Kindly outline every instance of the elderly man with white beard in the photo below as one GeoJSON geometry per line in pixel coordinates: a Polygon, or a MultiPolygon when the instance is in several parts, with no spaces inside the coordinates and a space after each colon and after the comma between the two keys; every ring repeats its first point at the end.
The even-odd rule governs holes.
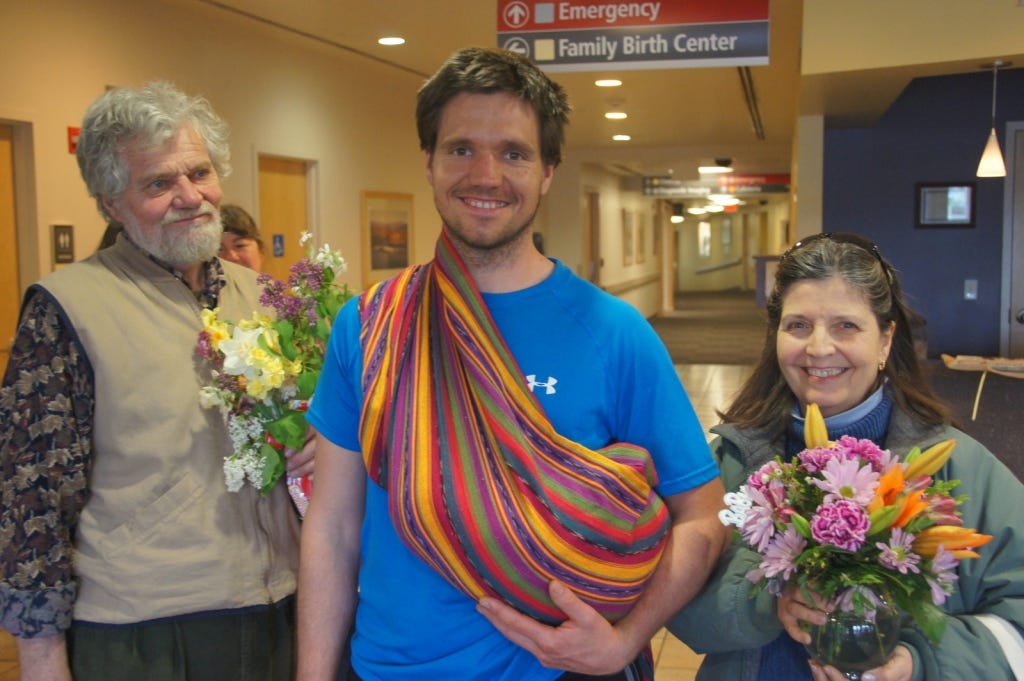
{"type": "MultiPolygon", "coordinates": [[[[218,308],[226,318],[247,318],[260,306],[256,273],[215,257],[221,244],[220,179],[230,171],[227,126],[201,97],[190,97],[165,82],[108,91],[87,109],[76,154],[84,181],[104,217],[125,225],[114,246],[47,276],[29,288],[0,393],[0,472],[0,625],[17,636],[22,680],[221,680],[282,681],[291,678],[299,524],[283,482],[264,497],[251,487],[229,494],[220,467],[232,444],[219,414],[199,406],[199,388],[209,377],[194,353],[204,309],[218,308]]],[[[309,473],[312,445],[288,460],[292,474],[309,473]]]]}

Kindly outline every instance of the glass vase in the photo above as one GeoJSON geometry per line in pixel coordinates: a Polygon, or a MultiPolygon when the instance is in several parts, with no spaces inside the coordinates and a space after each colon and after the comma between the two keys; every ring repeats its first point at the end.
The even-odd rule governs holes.
{"type": "Polygon", "coordinates": [[[852,681],[859,681],[863,672],[880,666],[885,663],[892,654],[899,640],[901,614],[886,598],[880,598],[875,610],[858,613],[851,611],[835,611],[828,614],[826,623],[822,625],[804,624],[804,628],[811,634],[811,643],[804,646],[811,657],[822,664],[833,666],[852,681]]]}

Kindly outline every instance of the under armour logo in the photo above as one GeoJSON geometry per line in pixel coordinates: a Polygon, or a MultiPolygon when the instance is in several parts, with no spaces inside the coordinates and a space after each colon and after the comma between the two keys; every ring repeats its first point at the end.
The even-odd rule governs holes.
{"type": "Polygon", "coordinates": [[[547,395],[551,395],[556,393],[555,386],[559,381],[555,378],[549,376],[547,382],[540,382],[536,380],[536,374],[526,375],[528,386],[531,392],[534,392],[536,387],[544,388],[547,395]]]}

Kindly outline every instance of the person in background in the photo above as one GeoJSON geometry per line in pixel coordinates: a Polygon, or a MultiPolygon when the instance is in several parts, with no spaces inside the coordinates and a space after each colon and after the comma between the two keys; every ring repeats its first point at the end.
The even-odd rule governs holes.
{"type": "MultiPolygon", "coordinates": [[[[46,277],[29,288],[0,395],[0,472],[0,624],[17,637],[21,680],[134,681],[208,680],[285,681],[294,673],[293,630],[299,524],[283,481],[265,497],[249,486],[234,494],[226,490],[221,462],[233,447],[220,414],[200,407],[199,388],[210,380],[198,370],[195,352],[202,310],[218,307],[234,318],[248,317],[259,305],[256,272],[215,258],[221,242],[220,179],[229,172],[228,128],[206,101],[159,82],[140,88],[115,88],[102,95],[86,110],[76,154],[82,175],[103,216],[125,226],[114,245],[46,277]]],[[[311,446],[288,461],[298,474],[310,471],[311,446]]]]}
{"type": "MultiPolygon", "coordinates": [[[[882,666],[862,674],[864,681],[938,681],[942,679],[1014,679],[1007,659],[1023,660],[1024,647],[1005,653],[993,632],[1002,629],[1024,646],[1024,546],[1019,519],[1024,516],[1024,486],[988,449],[951,425],[950,412],[929,387],[915,352],[912,323],[917,318],[904,301],[898,276],[874,244],[854,234],[824,233],[800,241],[781,258],[768,305],[768,329],[763,353],[752,374],[715,427],[712,445],[726,489],[737,490],[750,474],[778,454],[788,459],[804,448],[803,417],[808,403],[819,405],[831,440],[843,435],[869,439],[901,458],[915,445],[923,448],[954,437],[956,449],[936,478],[961,480],[953,494],[969,496],[962,508],[964,525],[995,538],[979,550],[982,558],[961,562],[953,592],[942,606],[948,620],[942,643],[934,646],[917,628],[904,628],[894,655],[882,666]]],[[[751,598],[751,584],[744,576],[760,563],[760,556],[737,543],[725,554],[702,593],[670,622],[669,630],[698,652],[707,654],[696,677],[701,681],[745,679],[838,681],[845,678],[838,670],[812,662],[800,644],[811,642],[799,622],[824,623],[824,614],[810,606],[799,592],[788,588],[778,600],[766,590],[751,598]]]]}
{"type": "Polygon", "coordinates": [[[442,227],[435,258],[365,292],[341,310],[334,327],[309,418],[322,436],[316,453],[317,486],[303,529],[299,595],[299,680],[331,680],[351,630],[351,680],[639,679],[641,652],[669,616],[697,592],[728,539],[716,516],[723,492],[699,423],[663,345],[637,309],[576,277],[564,264],[539,254],[532,238],[533,218],[559,163],[568,107],[564,91],[524,57],[503,50],[470,48],[455,53],[419,91],[416,112],[421,148],[442,227]],[[649,569],[628,587],[607,580],[605,572],[631,573],[638,562],[649,569]],[[629,507],[621,535],[604,524],[629,507]],[[605,548],[606,564],[590,557],[603,546],[624,546],[620,554],[605,548]],[[564,513],[560,526],[534,494],[564,513]]]}
{"type": "Polygon", "coordinates": [[[264,253],[264,242],[254,219],[242,207],[232,204],[226,204],[221,207],[221,219],[223,230],[220,249],[217,255],[223,260],[227,260],[259,272],[262,268],[264,253]]]}

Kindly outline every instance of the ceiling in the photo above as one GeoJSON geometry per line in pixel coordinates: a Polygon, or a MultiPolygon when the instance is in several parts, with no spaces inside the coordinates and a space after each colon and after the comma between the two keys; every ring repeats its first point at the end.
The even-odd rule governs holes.
{"type": "MultiPolygon", "coordinates": [[[[830,75],[800,80],[800,37],[803,0],[771,0],[770,5],[770,65],[739,68],[732,66],[674,69],[551,74],[567,90],[573,109],[567,134],[567,155],[598,163],[622,175],[671,175],[680,180],[698,180],[697,166],[719,158],[730,158],[736,172],[753,174],[790,173],[793,135],[797,113],[825,113],[831,122],[864,123],[878,117],[914,76],[976,71],[978,63],[951,63],[830,75]],[[593,83],[599,77],[616,77],[624,82],[620,88],[597,88],[593,83]],[[623,121],[607,121],[602,114],[610,110],[627,111],[629,118],[623,121]],[[622,131],[633,136],[630,142],[612,142],[611,135],[622,131]],[[758,114],[763,137],[756,135],[753,113],[758,114]]],[[[444,0],[443,4],[418,0],[375,0],[355,2],[332,0],[199,0],[205,4],[314,40],[330,47],[391,65],[425,79],[454,51],[463,46],[496,44],[496,0],[444,0]],[[401,35],[407,43],[396,47],[382,47],[375,41],[382,35],[401,35]]]]}

